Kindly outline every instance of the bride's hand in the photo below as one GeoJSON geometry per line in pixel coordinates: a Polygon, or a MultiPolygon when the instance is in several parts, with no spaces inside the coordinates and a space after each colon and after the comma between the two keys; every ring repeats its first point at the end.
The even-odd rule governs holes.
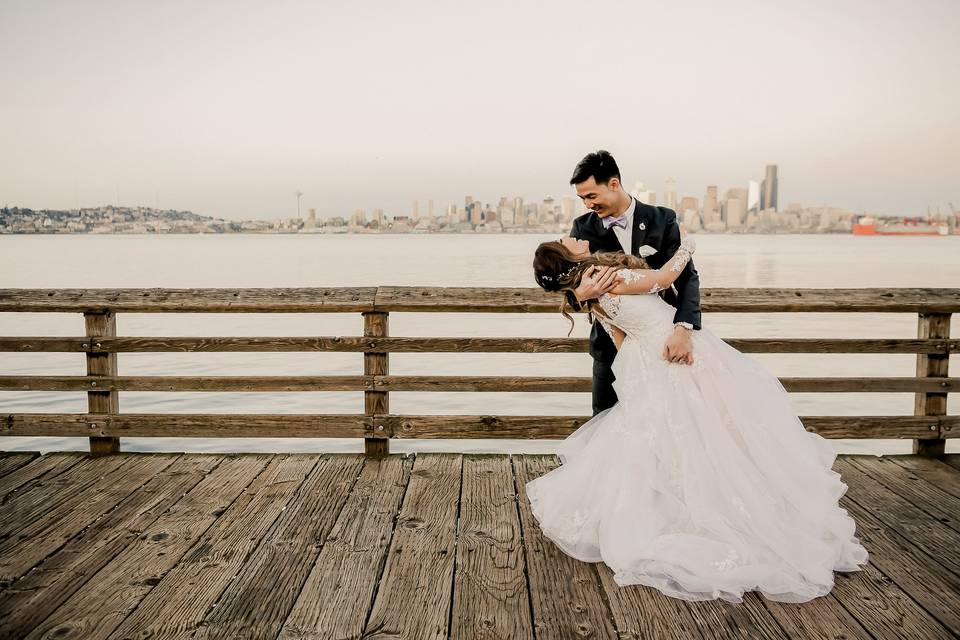
{"type": "Polygon", "coordinates": [[[597,298],[611,290],[620,283],[621,278],[617,272],[618,267],[602,266],[593,266],[584,274],[579,285],[573,292],[579,301],[583,301],[597,298]]]}

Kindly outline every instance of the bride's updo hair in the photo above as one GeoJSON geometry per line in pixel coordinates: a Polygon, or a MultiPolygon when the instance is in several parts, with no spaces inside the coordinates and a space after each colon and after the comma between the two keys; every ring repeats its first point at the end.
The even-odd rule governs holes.
{"type": "MultiPolygon", "coordinates": [[[[541,243],[536,249],[533,262],[534,278],[538,286],[549,292],[559,292],[564,294],[560,306],[560,313],[570,322],[571,326],[568,336],[572,333],[574,322],[568,311],[568,306],[576,300],[573,292],[579,285],[585,273],[595,266],[609,266],[636,269],[646,269],[650,268],[644,259],[621,252],[601,252],[577,258],[557,240],[541,243]]],[[[592,313],[606,314],[595,300],[588,300],[586,305],[590,313],[587,317],[592,324],[592,313]]]]}

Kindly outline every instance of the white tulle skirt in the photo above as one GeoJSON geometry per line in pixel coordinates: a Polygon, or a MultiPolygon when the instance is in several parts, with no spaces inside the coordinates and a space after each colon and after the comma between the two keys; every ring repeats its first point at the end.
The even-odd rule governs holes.
{"type": "Polygon", "coordinates": [[[805,430],[789,404],[787,392],[776,378],[758,362],[737,351],[706,329],[694,333],[695,365],[670,364],[659,357],[670,328],[642,337],[627,337],[613,365],[618,404],[594,416],[558,445],[562,465],[526,484],[526,493],[543,533],[565,553],[584,562],[603,562],[609,566],[618,585],[644,584],[683,600],[721,599],[739,603],[745,591],[756,590],[773,601],[802,602],[827,594],[834,585],[834,571],[857,571],[869,556],[855,535],[855,522],[837,502],[848,487],[831,468],[837,454],[828,439],[805,430]]]}

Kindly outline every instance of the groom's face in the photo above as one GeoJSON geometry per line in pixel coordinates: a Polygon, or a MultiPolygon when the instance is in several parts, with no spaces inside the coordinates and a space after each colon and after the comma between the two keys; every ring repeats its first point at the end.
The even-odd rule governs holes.
{"type": "Polygon", "coordinates": [[[620,184],[617,178],[611,178],[608,183],[598,184],[593,176],[584,181],[575,185],[577,193],[587,208],[596,212],[601,217],[617,214],[617,201],[619,196],[620,184]]]}

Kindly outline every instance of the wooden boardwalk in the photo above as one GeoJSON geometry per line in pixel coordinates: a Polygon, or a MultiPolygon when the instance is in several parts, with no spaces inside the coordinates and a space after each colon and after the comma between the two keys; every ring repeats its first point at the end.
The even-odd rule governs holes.
{"type": "Polygon", "coordinates": [[[96,457],[78,453],[24,454],[0,452],[0,638],[387,638],[391,639],[476,638],[530,639],[613,638],[953,638],[960,634],[960,455],[939,460],[915,456],[842,456],[835,465],[850,487],[841,504],[853,515],[872,561],[859,573],[838,573],[833,593],[803,605],[775,603],[751,592],[739,606],[720,601],[693,603],[668,598],[645,586],[617,587],[607,566],[572,561],[540,534],[523,490],[524,483],[559,464],[555,456],[442,454],[372,458],[359,454],[120,454],[96,457]]]}

